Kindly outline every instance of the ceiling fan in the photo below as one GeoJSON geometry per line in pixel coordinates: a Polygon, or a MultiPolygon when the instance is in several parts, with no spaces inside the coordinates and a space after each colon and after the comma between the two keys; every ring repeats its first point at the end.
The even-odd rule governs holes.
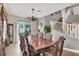
{"type": "MultiPolygon", "coordinates": [[[[38,20],[38,17],[35,17],[34,14],[35,9],[33,7],[32,10],[32,16],[28,16],[27,19],[30,19],[28,20],[33,21],[38,20]]],[[[37,10],[37,12],[40,12],[40,10],[37,10]]]]}

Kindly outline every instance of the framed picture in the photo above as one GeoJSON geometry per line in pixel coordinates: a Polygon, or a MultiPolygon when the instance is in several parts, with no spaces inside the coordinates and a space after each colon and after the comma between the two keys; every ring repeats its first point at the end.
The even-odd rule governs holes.
{"type": "Polygon", "coordinates": [[[7,29],[8,39],[9,43],[13,43],[13,24],[9,24],[7,25],[7,29]]]}

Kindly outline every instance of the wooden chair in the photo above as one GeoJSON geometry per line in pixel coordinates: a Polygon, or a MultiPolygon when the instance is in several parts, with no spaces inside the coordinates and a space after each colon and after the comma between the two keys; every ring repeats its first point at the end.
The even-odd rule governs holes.
{"type": "Polygon", "coordinates": [[[22,52],[24,47],[23,48],[24,45],[23,38],[24,37],[20,35],[20,48],[22,52]]]}
{"type": "Polygon", "coordinates": [[[45,35],[45,39],[48,39],[52,41],[52,34],[50,33],[48,33],[45,35]]]}
{"type": "Polygon", "coordinates": [[[31,35],[31,39],[34,40],[32,39],[37,39],[38,37],[37,33],[36,35],[31,35]]]}
{"type": "Polygon", "coordinates": [[[62,56],[63,49],[64,43],[65,38],[61,36],[59,39],[57,46],[57,55],[62,56]]]}
{"type": "Polygon", "coordinates": [[[5,56],[5,48],[2,46],[0,46],[0,56],[5,56]]]}
{"type": "Polygon", "coordinates": [[[5,44],[3,42],[2,43],[0,39],[0,56],[5,56],[5,44]]]}
{"type": "Polygon", "coordinates": [[[43,33],[41,32],[38,33],[38,38],[41,39],[43,39],[43,33]]]}
{"type": "Polygon", "coordinates": [[[48,56],[62,56],[63,47],[65,38],[61,36],[57,42],[53,45],[50,47],[49,46],[49,50],[48,48],[47,50],[44,54],[48,56]]]}
{"type": "Polygon", "coordinates": [[[27,54],[27,56],[39,56],[40,55],[40,51],[39,53],[36,53],[31,45],[29,44],[28,39],[29,38],[24,38],[24,40],[25,46],[23,47],[25,47],[23,51],[23,54],[26,55],[27,54]],[[25,52],[26,54],[24,54],[25,52]]]}

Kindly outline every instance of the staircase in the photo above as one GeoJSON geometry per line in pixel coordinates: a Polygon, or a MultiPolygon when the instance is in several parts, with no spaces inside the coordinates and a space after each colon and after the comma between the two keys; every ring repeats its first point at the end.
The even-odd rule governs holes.
{"type": "Polygon", "coordinates": [[[79,53],[79,45],[78,47],[79,43],[79,24],[78,23],[76,24],[71,24],[60,22],[51,22],[50,25],[51,23],[51,27],[53,36],[57,38],[62,35],[66,38],[64,45],[64,48],[68,48],[66,49],[76,51],[79,53]]]}
{"type": "Polygon", "coordinates": [[[55,31],[55,32],[59,32],[65,35],[66,36],[73,37],[71,38],[79,39],[79,15],[69,15],[67,19],[68,20],[63,21],[65,22],[60,22],[50,21],[51,26],[52,30],[52,32],[55,31]]]}

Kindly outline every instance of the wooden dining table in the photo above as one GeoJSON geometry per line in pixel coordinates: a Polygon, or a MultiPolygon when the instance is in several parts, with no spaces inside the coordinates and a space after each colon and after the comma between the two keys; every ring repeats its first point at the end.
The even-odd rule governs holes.
{"type": "Polygon", "coordinates": [[[33,48],[35,52],[41,52],[45,51],[46,48],[48,48],[53,45],[58,41],[54,40],[42,39],[36,38],[38,39],[34,39],[30,41],[32,42],[30,44],[33,48]]]}

